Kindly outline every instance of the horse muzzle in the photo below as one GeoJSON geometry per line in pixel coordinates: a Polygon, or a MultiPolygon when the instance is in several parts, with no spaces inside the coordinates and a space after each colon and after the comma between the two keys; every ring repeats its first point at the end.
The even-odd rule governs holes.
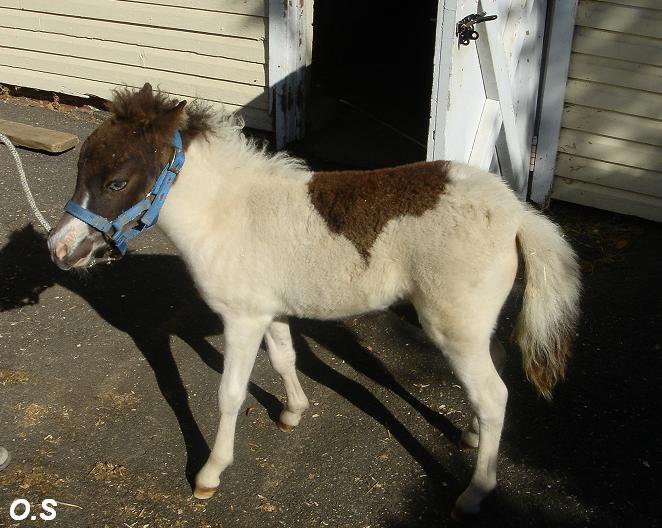
{"type": "Polygon", "coordinates": [[[89,266],[93,261],[93,255],[96,249],[105,244],[101,234],[90,228],[84,223],[65,212],[59,223],[50,233],[47,242],[52,261],[62,270],[68,270],[72,268],[80,268],[89,266]]]}

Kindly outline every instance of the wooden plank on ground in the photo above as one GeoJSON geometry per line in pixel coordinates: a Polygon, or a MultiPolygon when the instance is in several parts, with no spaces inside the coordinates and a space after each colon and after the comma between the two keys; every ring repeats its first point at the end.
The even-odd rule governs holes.
{"type": "Polygon", "coordinates": [[[60,153],[70,149],[78,144],[78,137],[72,134],[24,124],[0,119],[0,133],[5,135],[16,145],[35,149],[52,153],[60,153]]]}

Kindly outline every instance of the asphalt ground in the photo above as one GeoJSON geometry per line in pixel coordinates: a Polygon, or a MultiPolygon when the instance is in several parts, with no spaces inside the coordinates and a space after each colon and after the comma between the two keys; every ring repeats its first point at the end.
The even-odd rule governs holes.
{"type": "MultiPolygon", "coordinates": [[[[190,478],[205,459],[217,425],[216,393],[222,364],[222,324],[198,296],[185,266],[168,240],[156,229],[133,242],[133,251],[121,261],[82,273],[62,273],[48,259],[42,234],[26,205],[9,152],[0,146],[0,444],[11,450],[12,464],[0,474],[0,526],[113,527],[408,527],[453,526],[448,514],[455,499],[469,481],[476,455],[456,448],[459,431],[472,416],[463,393],[439,353],[425,338],[408,306],[336,322],[292,320],[301,383],[313,405],[295,432],[286,435],[275,426],[285,391],[261,352],[237,428],[235,463],[223,473],[218,495],[205,503],[191,497],[190,478]],[[35,520],[13,521],[8,512],[16,497],[29,500],[35,520]],[[41,502],[48,497],[58,501],[55,520],[40,520],[41,502]]],[[[473,526],[601,526],[660,526],[660,398],[662,327],[662,226],[651,222],[555,202],[550,213],[565,229],[581,257],[584,276],[583,314],[566,382],[557,389],[553,403],[543,402],[524,379],[519,351],[511,345],[504,376],[510,392],[499,462],[499,484],[473,526]]],[[[74,186],[78,148],[56,156],[25,150],[20,151],[37,203],[54,224],[74,186]]],[[[84,139],[104,116],[78,110],[26,106],[24,100],[0,100],[0,118],[72,132],[84,139]]],[[[498,332],[507,344],[518,299],[516,292],[503,314],[498,332]]]]}

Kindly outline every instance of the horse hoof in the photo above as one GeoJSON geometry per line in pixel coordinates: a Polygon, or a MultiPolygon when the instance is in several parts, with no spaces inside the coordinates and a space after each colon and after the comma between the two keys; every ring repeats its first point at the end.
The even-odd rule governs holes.
{"type": "Polygon", "coordinates": [[[279,421],[277,425],[280,430],[287,433],[290,433],[294,431],[295,427],[290,425],[285,424],[281,421],[279,421]]]}
{"type": "Polygon", "coordinates": [[[193,494],[195,498],[205,500],[211,498],[215,493],[217,488],[213,488],[200,486],[196,486],[193,494]]]}
{"type": "Polygon", "coordinates": [[[452,520],[459,524],[467,524],[471,522],[477,516],[463,511],[457,507],[454,507],[450,515],[452,520]]]}

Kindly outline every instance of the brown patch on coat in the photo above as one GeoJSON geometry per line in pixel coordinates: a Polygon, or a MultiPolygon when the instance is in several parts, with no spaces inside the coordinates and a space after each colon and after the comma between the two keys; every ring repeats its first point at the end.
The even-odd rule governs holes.
{"type": "Polygon", "coordinates": [[[332,232],[346,237],[355,247],[365,261],[369,261],[371,248],[386,224],[392,219],[407,215],[412,216],[420,216],[436,205],[448,182],[449,162],[443,161],[413,163],[396,167],[367,171],[341,171],[315,172],[308,185],[309,196],[314,206],[332,232]]]}

